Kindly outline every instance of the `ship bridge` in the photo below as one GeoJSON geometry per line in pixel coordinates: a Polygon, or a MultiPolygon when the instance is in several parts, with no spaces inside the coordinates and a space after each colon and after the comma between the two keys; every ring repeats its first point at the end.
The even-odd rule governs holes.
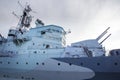
{"type": "Polygon", "coordinates": [[[62,27],[54,25],[45,25],[47,26],[41,25],[43,26],[36,26],[35,28],[31,28],[28,33],[27,33],[24,35],[32,38],[32,41],[34,41],[34,43],[38,43],[36,44],[40,43],[45,46],[47,47],[45,48],[61,48],[65,46],[66,45],[66,41],[65,38],[66,40],[65,34],[66,36],[66,33],[62,27]]]}

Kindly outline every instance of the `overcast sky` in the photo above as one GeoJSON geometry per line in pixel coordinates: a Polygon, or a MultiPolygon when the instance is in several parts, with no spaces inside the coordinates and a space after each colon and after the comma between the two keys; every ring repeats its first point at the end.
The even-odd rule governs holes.
{"type": "MultiPolygon", "coordinates": [[[[42,20],[46,25],[51,24],[53,24],[61,26],[67,31],[69,29],[71,30],[71,34],[68,34],[67,37],[67,44],[75,42],[82,40],[89,39],[93,39],[99,36],[107,27],[111,27],[110,32],[107,33],[112,33],[111,37],[107,40],[105,41],[103,45],[106,46],[106,49],[120,48],[120,7],[120,0],[19,0],[23,6],[27,3],[26,2],[30,4],[32,8],[36,13],[30,13],[35,17],[33,18],[32,27],[36,26],[34,24],[35,19],[38,18],[42,20]]],[[[21,15],[22,11],[21,12],[22,8],[17,4],[18,0],[0,0],[0,33],[5,36],[7,36],[8,31],[10,27],[16,26],[18,22],[18,19],[14,16],[12,14],[13,10],[17,15],[21,15]]]]}

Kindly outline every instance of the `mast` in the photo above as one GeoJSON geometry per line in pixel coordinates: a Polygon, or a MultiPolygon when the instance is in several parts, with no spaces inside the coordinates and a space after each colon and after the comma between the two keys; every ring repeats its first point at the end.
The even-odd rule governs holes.
{"type": "Polygon", "coordinates": [[[32,10],[29,5],[26,5],[26,6],[23,11],[23,15],[22,15],[18,24],[18,27],[20,31],[21,29],[26,27],[27,28],[31,27],[30,26],[30,24],[32,20],[32,16],[29,14],[32,10]]]}
{"type": "Polygon", "coordinates": [[[17,16],[13,11],[13,15],[14,15],[18,18],[19,18],[19,21],[17,27],[14,29],[10,29],[8,35],[8,40],[20,39],[21,35],[23,35],[25,31],[26,32],[27,30],[30,26],[30,24],[32,20],[32,15],[31,17],[30,13],[32,10],[30,7],[30,5],[26,4],[25,9],[18,1],[18,4],[22,7],[23,11],[23,13],[20,17],[20,19],[19,16],[17,16]]]}

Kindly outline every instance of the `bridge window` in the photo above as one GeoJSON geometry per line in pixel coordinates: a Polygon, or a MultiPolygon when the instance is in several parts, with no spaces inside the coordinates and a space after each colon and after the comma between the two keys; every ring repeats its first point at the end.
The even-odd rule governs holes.
{"type": "Polygon", "coordinates": [[[45,31],[41,31],[41,35],[45,34],[45,31]]]}

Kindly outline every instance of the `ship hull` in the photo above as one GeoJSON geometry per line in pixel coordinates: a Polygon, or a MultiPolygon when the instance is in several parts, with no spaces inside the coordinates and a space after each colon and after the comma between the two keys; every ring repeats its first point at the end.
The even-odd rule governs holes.
{"type": "Polygon", "coordinates": [[[87,80],[120,80],[120,56],[111,56],[107,57],[96,57],[82,58],[75,58],[77,59],[73,58],[69,59],[71,58],[55,58],[55,59],[63,62],[70,63],[74,65],[82,66],[90,69],[94,71],[95,72],[95,76],[94,77],[89,79],[84,79],[87,80]]]}
{"type": "Polygon", "coordinates": [[[120,60],[119,56],[103,57],[92,57],[74,58],[49,58],[39,57],[38,55],[30,56],[24,56],[24,57],[19,55],[19,57],[8,57],[0,58],[0,79],[4,78],[8,79],[8,80],[12,78],[13,79],[31,80],[119,80],[120,78],[120,60]]]}
{"type": "Polygon", "coordinates": [[[8,79],[8,80],[12,78],[13,79],[31,80],[80,80],[92,78],[95,74],[94,73],[91,69],[84,67],[75,65],[71,65],[67,63],[59,61],[55,59],[49,58],[41,57],[37,55],[31,56],[33,55],[29,56],[25,55],[24,56],[18,55],[20,56],[12,57],[4,57],[0,58],[0,79],[2,78],[6,78],[6,80],[8,79]]]}

